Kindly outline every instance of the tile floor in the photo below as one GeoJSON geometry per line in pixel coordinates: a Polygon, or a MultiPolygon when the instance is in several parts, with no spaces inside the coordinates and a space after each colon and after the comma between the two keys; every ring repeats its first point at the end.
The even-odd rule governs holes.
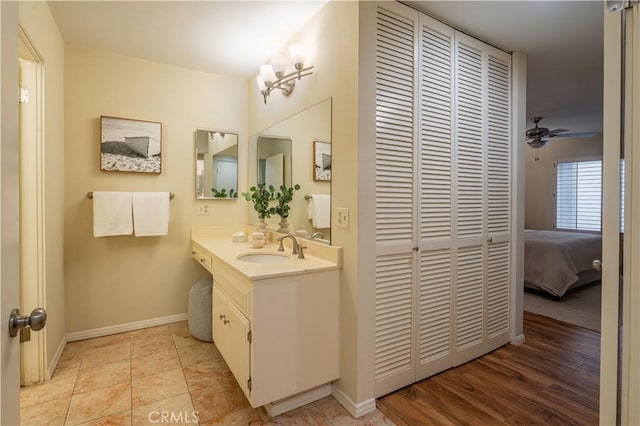
{"type": "Polygon", "coordinates": [[[252,409],[217,349],[212,343],[202,342],[190,336],[186,322],[182,322],[67,344],[54,377],[48,383],[21,388],[21,413],[22,425],[162,425],[166,424],[209,425],[394,425],[381,412],[376,411],[358,419],[353,419],[333,397],[328,397],[269,420],[264,409],[252,409]]]}

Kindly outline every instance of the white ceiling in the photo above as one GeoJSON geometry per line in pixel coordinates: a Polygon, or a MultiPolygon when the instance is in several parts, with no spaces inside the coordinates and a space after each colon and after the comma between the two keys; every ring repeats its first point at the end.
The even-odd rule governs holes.
{"type": "MultiPolygon", "coordinates": [[[[49,1],[52,13],[67,44],[101,49],[208,72],[249,78],[254,72],[324,5],[326,1],[265,1],[49,1]]],[[[550,128],[566,128],[576,132],[602,132],[602,112],[603,5],[600,1],[558,1],[407,1],[404,2],[505,50],[526,52],[528,58],[527,101],[527,117],[540,115],[546,118],[540,124],[550,128]]]]}
{"type": "Polygon", "coordinates": [[[49,1],[50,8],[66,44],[105,50],[202,71],[226,75],[249,77],[278,50],[325,4],[327,0],[294,1],[263,1],[49,1]]]}

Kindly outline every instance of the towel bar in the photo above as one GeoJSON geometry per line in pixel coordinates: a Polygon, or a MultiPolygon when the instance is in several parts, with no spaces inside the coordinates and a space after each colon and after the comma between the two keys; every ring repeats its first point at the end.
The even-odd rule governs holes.
{"type": "MultiPolygon", "coordinates": [[[[92,199],[93,197],[93,192],[89,192],[86,194],[88,198],[92,199]]],[[[171,199],[175,198],[175,194],[171,192],[170,194],[169,192],[170,199],[171,199]]]]}

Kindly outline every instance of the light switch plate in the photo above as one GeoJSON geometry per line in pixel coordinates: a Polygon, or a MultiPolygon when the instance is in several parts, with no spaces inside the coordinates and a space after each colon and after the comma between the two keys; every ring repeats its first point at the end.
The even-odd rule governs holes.
{"type": "Polygon", "coordinates": [[[202,215],[206,216],[210,214],[209,207],[209,205],[207,204],[201,204],[198,206],[198,210],[197,215],[202,215]]]}
{"type": "Polygon", "coordinates": [[[337,227],[342,228],[349,228],[349,209],[347,208],[342,208],[338,207],[336,210],[337,214],[337,227]]]}

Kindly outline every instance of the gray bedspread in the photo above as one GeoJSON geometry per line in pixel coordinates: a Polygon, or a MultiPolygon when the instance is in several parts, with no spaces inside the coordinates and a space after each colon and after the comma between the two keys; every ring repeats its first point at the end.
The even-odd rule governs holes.
{"type": "Polygon", "coordinates": [[[577,273],[592,269],[592,260],[601,259],[602,245],[601,235],[580,233],[552,231],[541,231],[525,230],[525,257],[524,280],[559,297],[563,296],[568,289],[578,280],[577,273]]]}

